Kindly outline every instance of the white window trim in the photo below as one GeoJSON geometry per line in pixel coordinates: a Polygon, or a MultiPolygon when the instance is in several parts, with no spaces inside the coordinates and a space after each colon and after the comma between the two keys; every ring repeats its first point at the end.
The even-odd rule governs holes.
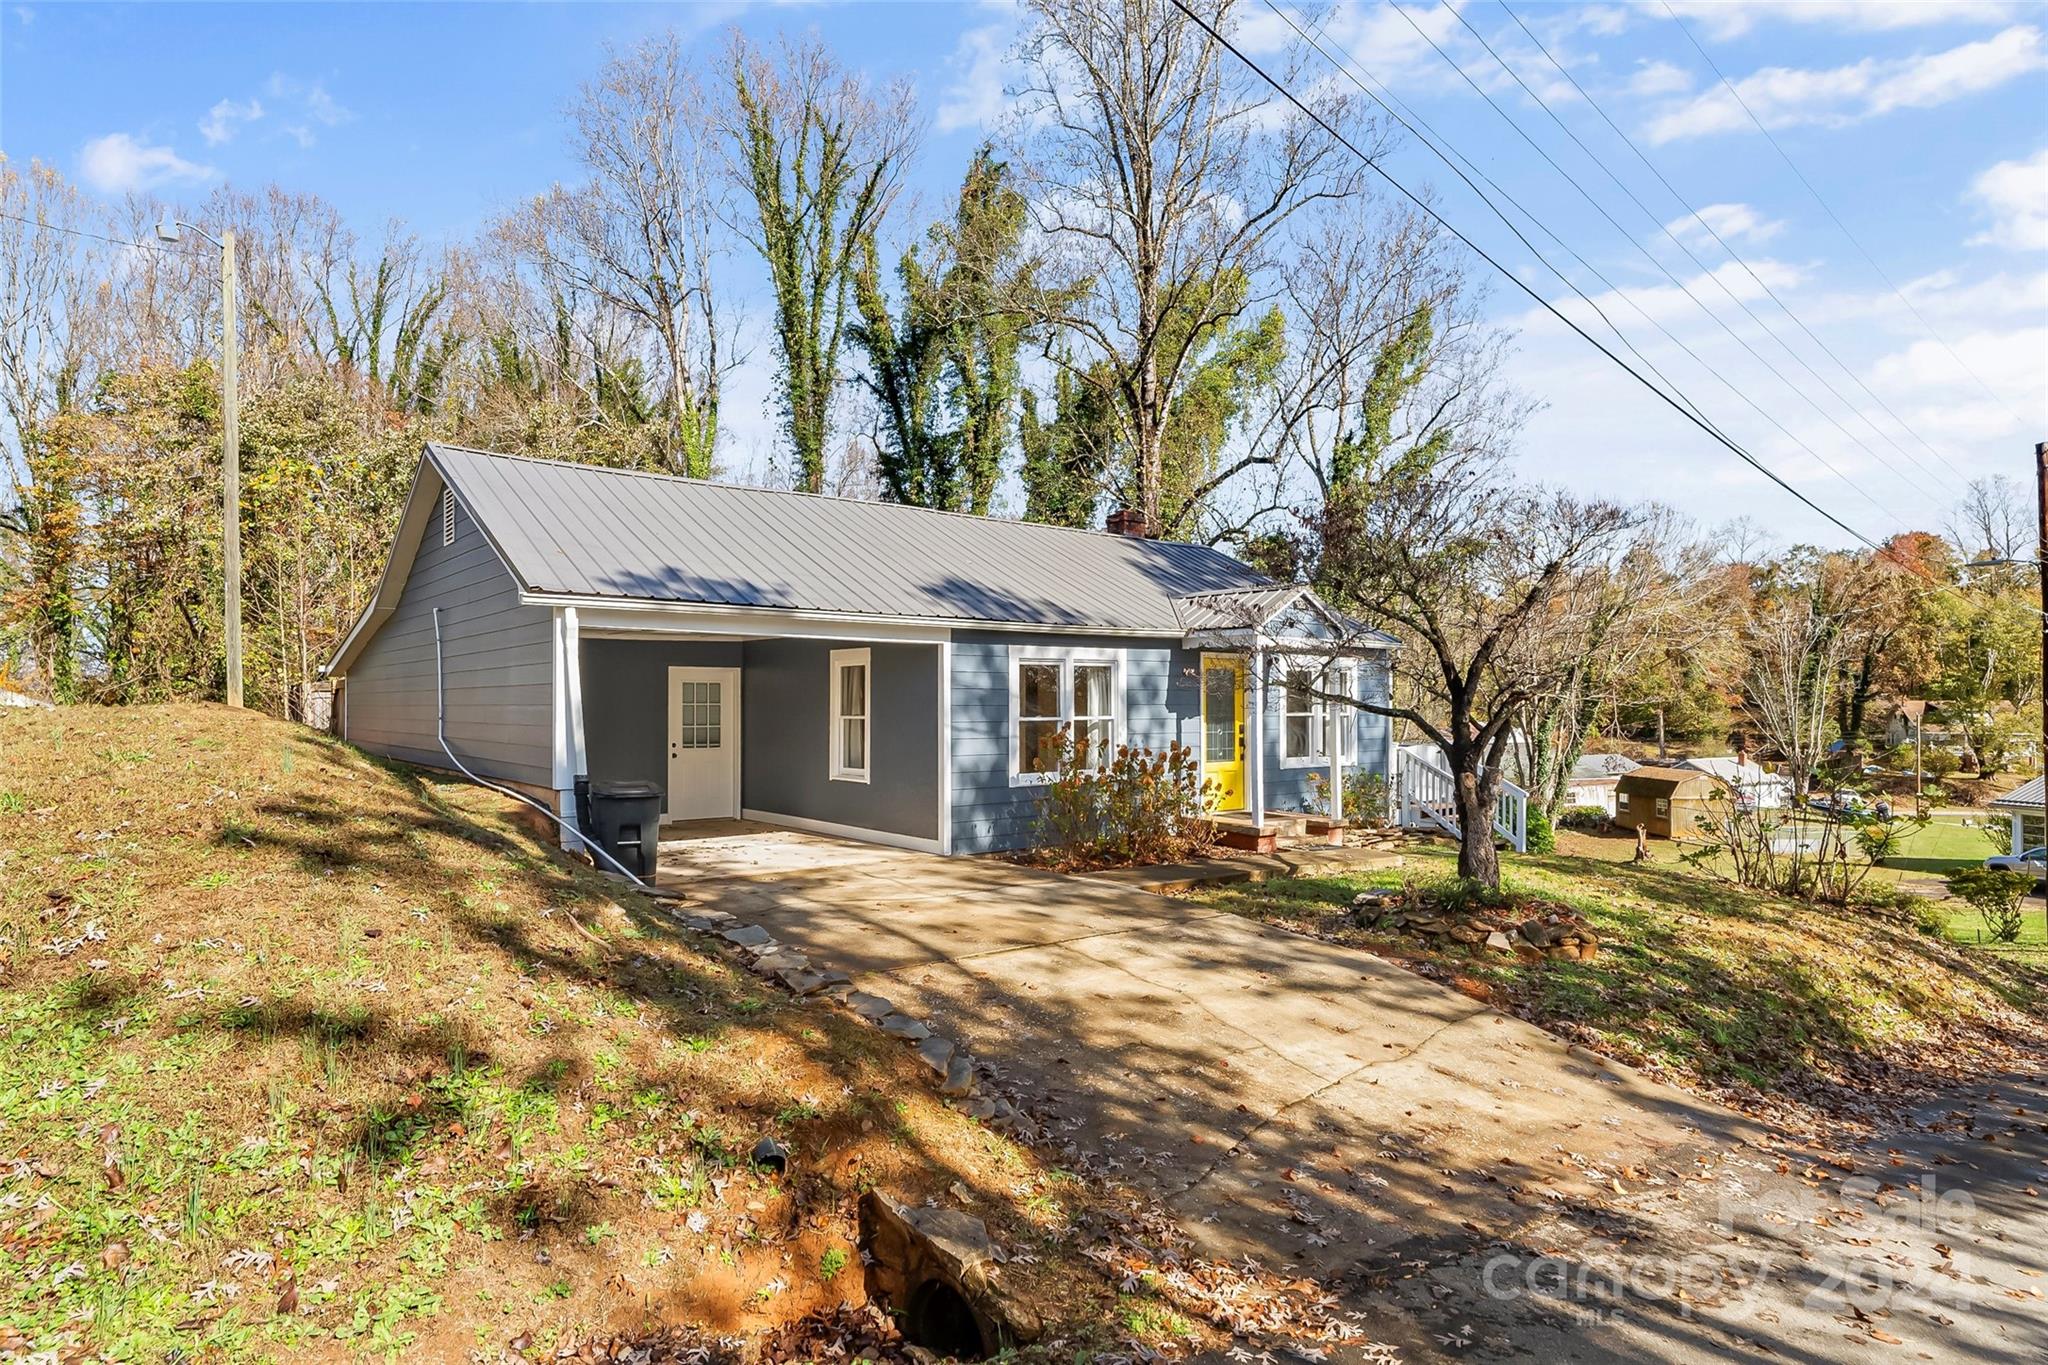
{"type": "MultiPolygon", "coordinates": [[[[1285,769],[1326,769],[1329,765],[1328,755],[1321,752],[1325,734],[1325,699],[1319,696],[1311,698],[1311,755],[1291,756],[1286,755],[1287,724],[1290,714],[1287,710],[1286,679],[1284,673],[1280,681],[1281,706],[1279,716],[1281,767],[1285,769]]],[[[1355,703],[1344,705],[1338,719],[1340,762],[1345,767],[1357,766],[1358,760],[1358,725],[1359,707],[1355,703]]],[[[1333,665],[1339,679],[1334,689],[1356,698],[1358,690],[1358,671],[1354,664],[1340,663],[1333,665]]]]}
{"type": "Polygon", "coordinates": [[[443,547],[452,545],[456,537],[456,500],[452,488],[444,487],[440,506],[442,542],[443,547]]]}
{"type": "Polygon", "coordinates": [[[832,650],[829,654],[829,689],[828,778],[833,781],[869,783],[874,750],[874,680],[870,648],[832,650]],[[865,712],[861,718],[864,726],[864,765],[858,768],[849,767],[844,761],[843,720],[852,718],[841,715],[842,701],[841,689],[842,667],[857,667],[864,669],[865,693],[865,712]]]}
{"type": "Polygon", "coordinates": [[[1125,650],[1110,648],[1089,648],[1033,645],[1012,645],[1009,652],[1009,691],[1005,722],[1008,731],[1009,781],[1012,787],[1044,785],[1056,780],[1057,774],[1023,772],[1020,737],[1021,721],[1021,667],[1026,663],[1058,663],[1061,667],[1058,717],[1038,717],[1071,725],[1073,670],[1075,663],[1111,665],[1112,728],[1111,749],[1128,744],[1126,689],[1127,671],[1125,650]]]}

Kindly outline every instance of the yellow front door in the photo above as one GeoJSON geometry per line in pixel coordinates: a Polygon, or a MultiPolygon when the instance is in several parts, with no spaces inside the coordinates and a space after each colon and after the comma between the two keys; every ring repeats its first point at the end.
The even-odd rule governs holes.
{"type": "Polygon", "coordinates": [[[1244,695],[1242,661],[1226,656],[1204,656],[1201,667],[1202,695],[1202,773],[1211,790],[1217,811],[1243,810],[1246,804],[1246,772],[1244,748],[1244,695]]]}

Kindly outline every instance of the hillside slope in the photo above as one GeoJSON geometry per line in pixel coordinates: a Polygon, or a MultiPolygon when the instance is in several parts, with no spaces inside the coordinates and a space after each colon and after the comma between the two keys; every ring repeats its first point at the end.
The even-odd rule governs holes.
{"type": "Polygon", "coordinates": [[[556,858],[497,796],[377,762],[298,727],[209,706],[0,713],[0,1357],[48,1348],[68,1358],[496,1358],[661,1331],[723,1359],[740,1339],[789,1360],[863,1316],[854,1201],[872,1186],[910,1202],[964,1200],[1018,1256],[1006,1272],[1074,1348],[1154,1318],[1190,1330],[1165,1304],[1136,1315],[1063,1233],[1099,1196],[941,1103],[903,1046],[841,1013],[766,988],[646,902],[556,858]],[[746,1156],[764,1134],[791,1147],[787,1177],[755,1169],[746,1156]]]}

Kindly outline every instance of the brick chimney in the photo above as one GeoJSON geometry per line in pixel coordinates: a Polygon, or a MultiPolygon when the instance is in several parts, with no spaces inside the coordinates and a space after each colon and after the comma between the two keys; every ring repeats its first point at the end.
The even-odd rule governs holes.
{"type": "Polygon", "coordinates": [[[1127,506],[1120,506],[1109,513],[1105,528],[1111,533],[1140,539],[1149,538],[1149,528],[1142,510],[1127,506]]]}

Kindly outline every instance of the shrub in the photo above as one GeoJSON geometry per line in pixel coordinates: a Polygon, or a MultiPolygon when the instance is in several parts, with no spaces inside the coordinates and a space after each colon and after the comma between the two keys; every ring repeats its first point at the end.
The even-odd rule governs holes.
{"type": "Polygon", "coordinates": [[[1914,896],[1911,908],[1915,927],[1921,934],[1931,937],[1946,937],[1949,914],[1939,901],[1926,897],[1914,896]]]}
{"type": "Polygon", "coordinates": [[[1190,747],[1176,743],[1161,751],[1121,746],[1103,769],[1088,769],[1075,766],[1072,736],[1062,733],[1053,749],[1058,775],[1044,786],[1039,814],[1039,843],[1043,852],[1063,866],[1171,862],[1208,852],[1213,837],[1205,815],[1213,800],[1213,785],[1202,780],[1199,759],[1190,747]]]}
{"type": "Polygon", "coordinates": [[[1921,766],[1923,771],[1938,780],[1956,773],[1962,766],[1962,762],[1958,755],[1944,747],[1924,750],[1921,766]]]}
{"type": "MultiPolygon", "coordinates": [[[[1350,825],[1367,828],[1382,828],[1392,823],[1389,788],[1384,775],[1354,769],[1346,773],[1343,817],[1350,825]]],[[[1328,774],[1319,770],[1308,775],[1313,807],[1318,812],[1328,811],[1328,774]]]]}
{"type": "Polygon", "coordinates": [[[1607,826],[1612,818],[1603,807],[1595,805],[1576,805],[1563,808],[1556,819],[1555,826],[1563,829],[1597,831],[1607,826]]]}
{"type": "Polygon", "coordinates": [[[2033,878],[2017,872],[1980,866],[1962,869],[1950,875],[1947,880],[1948,890],[1980,912],[1994,941],[2004,943],[2016,942],[2022,929],[2022,901],[2032,888],[2033,878]]]}
{"type": "Polygon", "coordinates": [[[1526,812],[1525,840],[1526,852],[1541,854],[1554,852],[1556,848],[1556,836],[1548,815],[1540,808],[1532,806],[1526,812]]]}

